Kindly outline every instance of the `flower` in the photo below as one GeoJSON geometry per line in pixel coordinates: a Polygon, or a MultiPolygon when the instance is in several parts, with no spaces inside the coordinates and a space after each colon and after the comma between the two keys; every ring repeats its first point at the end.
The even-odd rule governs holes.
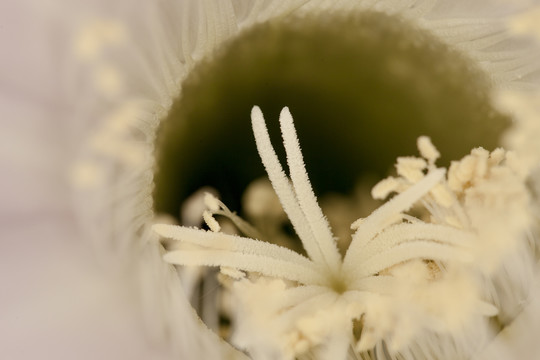
{"type": "MultiPolygon", "coordinates": [[[[513,88],[529,84],[529,77],[536,70],[536,64],[516,51],[501,51],[510,35],[504,31],[498,20],[453,19],[447,2],[421,1],[402,2],[386,1],[364,1],[329,4],[316,1],[281,4],[277,2],[260,5],[227,2],[215,3],[189,2],[159,4],[166,9],[143,3],[151,23],[145,28],[134,28],[135,38],[129,38],[129,32],[114,21],[98,20],[82,30],[76,50],[80,59],[93,76],[89,77],[99,91],[87,98],[114,104],[103,116],[104,121],[91,136],[72,175],[74,183],[79,186],[80,212],[87,231],[102,250],[116,261],[123,261],[133,274],[134,281],[141,284],[141,296],[156,338],[170,338],[180,353],[197,353],[204,357],[215,357],[233,350],[200,325],[197,317],[188,304],[179,276],[190,293],[186,283],[198,277],[182,272],[164,263],[161,258],[164,251],[150,227],[157,220],[154,208],[155,153],[157,145],[156,134],[162,121],[178,108],[177,101],[187,97],[186,83],[197,75],[198,65],[217,57],[218,52],[258,24],[275,23],[278,19],[303,18],[325,19],[325,11],[366,13],[370,11],[413,26],[419,33],[428,35],[442,44],[466,59],[465,64],[473,65],[472,75],[480,68],[482,74],[488,74],[488,82],[500,87],[513,88]],[[123,47],[123,58],[130,58],[115,66],[115,47],[123,47]],[[182,19],[162,20],[182,14],[182,19]],[[144,43],[144,47],[134,46],[131,42],[144,43]],[[160,308],[161,314],[153,313],[160,308]]],[[[446,113],[452,106],[443,110],[430,101],[419,101],[419,108],[431,111],[430,115],[446,113]]],[[[476,77],[466,75],[471,81],[471,96],[461,96],[465,99],[474,99],[476,77]]],[[[491,91],[480,84],[480,97],[489,102],[491,91]]],[[[399,61],[392,74],[417,74],[401,67],[399,61]]],[[[533,156],[522,171],[527,174],[537,159],[533,156]]],[[[458,142],[451,140],[444,152],[451,151],[458,142]]],[[[280,289],[280,283],[260,284],[280,289]]],[[[428,86],[423,92],[427,97],[433,93],[428,86]]],[[[483,130],[500,127],[493,122],[483,130]]],[[[89,106],[95,111],[99,113],[103,108],[89,106]]],[[[473,158],[485,156],[474,152],[473,158]]],[[[485,272],[489,273],[489,264],[485,264],[485,272]]],[[[216,128],[215,132],[221,135],[223,130],[216,128]]],[[[404,273],[418,270],[402,269],[404,273]]],[[[161,166],[159,177],[166,168],[161,166]]],[[[468,132],[461,131],[464,139],[468,132]]]]}

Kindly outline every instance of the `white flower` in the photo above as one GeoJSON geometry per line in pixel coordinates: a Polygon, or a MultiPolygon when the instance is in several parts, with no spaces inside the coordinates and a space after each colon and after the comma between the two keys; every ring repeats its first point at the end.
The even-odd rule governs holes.
{"type": "MultiPolygon", "coordinates": [[[[146,315],[157,339],[169,339],[180,354],[196,354],[206,358],[218,357],[233,350],[200,324],[184,295],[176,269],[162,261],[163,249],[149,227],[157,221],[152,196],[155,165],[156,131],[183,90],[183,82],[197,65],[214,57],[227,42],[257,25],[275,19],[324,13],[374,10],[410,22],[458,52],[484,71],[495,85],[523,98],[513,89],[531,84],[537,64],[505,44],[510,38],[501,21],[458,17],[459,7],[452,16],[450,1],[367,1],[219,2],[202,1],[168,2],[157,4],[140,3],[142,25],[125,30],[117,22],[99,19],[83,30],[76,50],[98,91],[85,96],[90,102],[88,116],[101,116],[103,120],[91,135],[72,174],[75,183],[83,189],[78,192],[81,216],[88,232],[102,251],[116,261],[124,261],[140,287],[146,315]],[[111,49],[123,45],[120,62],[111,61],[111,49]]],[[[306,208],[306,218],[321,231],[300,230],[299,234],[312,261],[308,261],[300,255],[270,247],[280,255],[272,260],[288,268],[275,268],[270,275],[325,288],[340,289],[354,280],[348,279],[342,284],[343,266],[349,270],[364,244],[358,240],[352,243],[342,264],[340,256],[310,188],[298,151],[290,170],[300,172],[290,177],[299,178],[298,199],[309,203],[288,202],[293,209],[306,208]]],[[[449,199],[437,184],[443,180],[443,173],[433,168],[425,179],[422,173],[424,162],[430,166],[438,155],[421,139],[422,160],[403,161],[396,183],[405,188],[392,188],[392,181],[384,184],[393,191],[404,192],[394,199],[406,199],[400,208],[393,199],[383,207],[384,212],[374,214],[358,225],[358,236],[374,237],[379,230],[396,224],[375,221],[387,213],[398,215],[429,191],[438,207],[429,211],[436,217],[449,199]]],[[[441,247],[449,248],[448,257],[439,261],[466,262],[458,246],[445,237],[429,244],[413,243],[396,248],[411,247],[415,258],[422,252],[429,252],[429,258],[439,256],[441,247]]],[[[472,283],[461,283],[460,269],[451,269],[443,280],[462,288],[482,289],[475,281],[485,282],[498,277],[490,273],[493,259],[497,265],[503,244],[490,255],[472,283]]],[[[328,314],[312,312],[302,323],[302,334],[290,334],[298,346],[294,351],[305,349],[321,341],[321,330],[310,324],[323,322],[328,314]]],[[[215,265],[230,259],[224,266],[238,268],[239,257],[222,249],[200,253],[192,249],[190,254],[202,256],[188,261],[197,263],[213,261],[215,265]]],[[[365,276],[384,270],[401,260],[404,253],[397,251],[389,258],[365,264],[365,276]]],[[[509,309],[516,299],[489,292],[478,297],[494,303],[498,308],[509,309]]],[[[456,230],[460,217],[449,210],[449,215],[436,220],[463,235],[472,228],[463,224],[461,229],[456,230]]],[[[420,327],[406,332],[403,338],[392,335],[395,348],[405,344],[413,337],[421,340],[420,327]]],[[[390,319],[387,326],[373,326],[372,341],[388,337],[394,323],[390,319]]],[[[328,312],[346,323],[364,310],[352,309],[354,315],[340,313],[342,306],[334,306],[328,312]]],[[[479,187],[480,193],[463,195],[471,201],[459,205],[465,207],[481,206],[473,201],[490,189],[479,187]]],[[[529,153],[520,172],[527,175],[539,158],[529,153]]],[[[246,270],[263,272],[262,265],[244,256],[246,270]]],[[[391,269],[397,273],[418,272],[416,263],[408,267],[391,269]]],[[[412,306],[417,299],[407,297],[404,289],[397,300],[412,306]]],[[[403,287],[424,289],[421,276],[403,287]]],[[[386,306],[384,301],[373,300],[370,305],[375,313],[386,306]]],[[[483,314],[489,309],[474,303],[468,311],[483,314]]],[[[532,147],[533,141],[517,141],[511,148],[532,147]]],[[[417,318],[399,318],[404,329],[417,318]]],[[[261,287],[281,288],[280,282],[267,284],[261,279],[261,287]]],[[[522,229],[521,218],[516,215],[515,228],[522,229]]],[[[405,217],[405,224],[408,229],[428,224],[409,224],[405,217]]],[[[503,175],[485,181],[507,181],[503,175]]],[[[289,214],[291,221],[299,223],[299,216],[289,214]]],[[[431,316],[445,318],[433,308],[431,316]]],[[[190,276],[180,273],[185,286],[190,276]]],[[[479,255],[480,246],[467,252],[479,255]]],[[[475,226],[484,222],[479,212],[475,226]]],[[[238,292],[250,293],[249,284],[238,292]]],[[[224,269],[236,277],[241,275],[230,269],[224,269]]],[[[521,288],[526,289],[531,284],[525,280],[521,288]]],[[[369,347],[365,336],[361,348],[369,347]]],[[[515,277],[501,277],[513,283],[515,277]]],[[[434,330],[434,321],[425,320],[434,330]]],[[[227,238],[232,247],[238,243],[227,238]]],[[[344,345],[331,342],[339,349],[344,345]]],[[[388,307],[399,309],[393,302],[388,307]]],[[[485,156],[476,152],[472,157],[485,156]]],[[[285,135],[293,136],[289,128],[285,135]]],[[[264,139],[259,130],[258,140],[264,139]]],[[[296,224],[300,229],[307,224],[296,224]]]]}

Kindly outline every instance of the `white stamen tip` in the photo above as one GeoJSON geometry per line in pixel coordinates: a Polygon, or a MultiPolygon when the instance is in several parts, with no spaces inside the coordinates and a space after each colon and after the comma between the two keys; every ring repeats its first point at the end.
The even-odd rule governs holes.
{"type": "Polygon", "coordinates": [[[212,212],[214,212],[219,211],[221,207],[220,202],[217,198],[217,197],[212,194],[208,192],[206,192],[204,196],[204,203],[208,209],[212,212]]]}
{"type": "Polygon", "coordinates": [[[381,200],[385,199],[390,193],[397,191],[399,185],[399,181],[393,177],[389,177],[382,180],[373,187],[371,194],[374,199],[381,200]]]}
{"type": "Polygon", "coordinates": [[[434,163],[440,156],[439,152],[433,144],[430,138],[426,136],[420,136],[417,141],[417,147],[422,157],[429,161],[430,163],[434,163]]]}
{"type": "Polygon", "coordinates": [[[496,166],[500,164],[505,158],[506,155],[506,151],[502,148],[498,148],[491,152],[491,153],[489,157],[489,165],[492,166],[496,166]]]}
{"type": "Polygon", "coordinates": [[[398,174],[404,178],[412,183],[415,183],[421,180],[424,176],[423,170],[427,167],[427,163],[424,159],[415,157],[399,157],[397,160],[396,169],[398,174]]]}
{"type": "Polygon", "coordinates": [[[235,268],[223,266],[220,267],[220,272],[224,275],[225,275],[233,279],[238,280],[242,279],[246,277],[245,273],[235,268]]]}
{"type": "Polygon", "coordinates": [[[264,122],[264,118],[261,110],[259,106],[254,106],[252,109],[251,113],[251,117],[252,121],[255,121],[264,122]]]}
{"type": "Polygon", "coordinates": [[[168,224],[163,224],[159,223],[161,224],[156,224],[152,225],[152,230],[161,237],[166,238],[171,238],[173,234],[173,226],[168,224]]]}
{"type": "Polygon", "coordinates": [[[212,232],[220,232],[221,228],[219,224],[209,211],[204,211],[203,214],[203,218],[205,222],[212,232]]]}
{"type": "Polygon", "coordinates": [[[350,225],[351,230],[357,230],[364,221],[366,219],[362,218],[359,218],[350,225]]]}

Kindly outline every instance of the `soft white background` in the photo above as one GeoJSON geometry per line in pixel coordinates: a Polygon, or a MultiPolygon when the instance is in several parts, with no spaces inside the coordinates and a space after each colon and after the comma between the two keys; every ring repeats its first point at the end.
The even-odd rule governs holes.
{"type": "Polygon", "coordinates": [[[0,359],[158,359],[167,357],[146,341],[142,320],[123,282],[97,265],[91,251],[80,238],[70,203],[70,194],[66,184],[65,167],[73,160],[73,130],[78,120],[67,117],[70,105],[62,101],[61,76],[69,34],[65,32],[62,16],[68,17],[77,4],[68,1],[62,2],[2,0],[0,6],[0,359]]]}

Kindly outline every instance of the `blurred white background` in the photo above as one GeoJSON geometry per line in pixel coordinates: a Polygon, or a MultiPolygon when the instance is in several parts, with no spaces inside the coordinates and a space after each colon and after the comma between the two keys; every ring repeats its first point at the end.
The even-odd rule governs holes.
{"type": "Polygon", "coordinates": [[[66,167],[74,158],[73,146],[77,143],[77,119],[69,119],[70,105],[63,96],[61,69],[65,64],[69,35],[70,10],[76,9],[85,2],[63,1],[2,0],[0,4],[0,211],[0,359],[153,359],[168,358],[146,340],[142,320],[124,283],[98,266],[90,249],[80,238],[70,202],[70,194],[66,182],[66,167]]]}

